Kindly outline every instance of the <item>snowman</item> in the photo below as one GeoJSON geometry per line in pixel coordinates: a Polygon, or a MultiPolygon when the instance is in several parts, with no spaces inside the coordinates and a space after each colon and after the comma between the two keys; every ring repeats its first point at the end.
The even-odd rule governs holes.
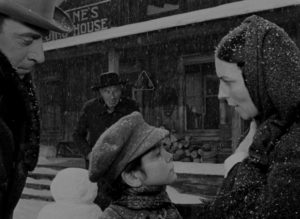
{"type": "Polygon", "coordinates": [[[89,181],[88,172],[86,169],[76,168],[66,168],[57,173],[51,184],[50,189],[55,202],[47,205],[40,211],[37,219],[97,219],[102,213],[101,209],[95,204],[93,202],[97,195],[97,183],[93,183],[89,181]]]}

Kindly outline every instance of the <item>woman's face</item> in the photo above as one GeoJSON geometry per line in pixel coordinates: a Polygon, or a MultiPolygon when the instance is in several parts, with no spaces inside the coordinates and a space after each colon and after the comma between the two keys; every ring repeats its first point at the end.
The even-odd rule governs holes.
{"type": "Polygon", "coordinates": [[[218,98],[226,100],[229,105],[235,108],[235,109],[244,120],[247,120],[255,117],[259,113],[251,98],[248,90],[245,85],[241,70],[236,63],[231,63],[223,61],[216,57],[215,60],[216,73],[220,81],[218,98]]]}

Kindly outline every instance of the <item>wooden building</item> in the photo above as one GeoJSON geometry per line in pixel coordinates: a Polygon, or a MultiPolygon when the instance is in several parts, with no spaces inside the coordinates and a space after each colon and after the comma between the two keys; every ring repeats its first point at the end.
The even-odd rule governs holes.
{"type": "MultiPolygon", "coordinates": [[[[45,39],[44,47],[46,51],[46,62],[37,71],[35,76],[41,108],[42,128],[42,143],[49,144],[57,144],[62,141],[73,141],[71,136],[83,103],[96,95],[90,88],[96,82],[98,74],[111,70],[119,72],[122,77],[129,80],[124,93],[136,99],[146,120],[152,125],[163,126],[172,131],[178,139],[183,138],[189,141],[188,148],[209,150],[217,152],[216,162],[220,162],[231,153],[236,144],[241,133],[247,126],[231,108],[217,98],[218,90],[218,80],[215,73],[214,64],[214,49],[220,39],[231,29],[240,24],[244,18],[252,14],[256,14],[266,18],[283,27],[300,47],[299,24],[300,12],[299,1],[293,0],[254,0],[250,1],[224,0],[71,0],[65,0],[61,7],[68,11],[75,24],[75,30],[71,35],[52,34],[45,39]]],[[[194,161],[190,158],[184,161],[194,161]]]]}

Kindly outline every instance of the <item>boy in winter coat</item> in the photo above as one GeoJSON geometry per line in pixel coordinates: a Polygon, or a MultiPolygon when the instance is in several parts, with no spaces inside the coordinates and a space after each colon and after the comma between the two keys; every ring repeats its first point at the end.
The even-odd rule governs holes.
{"type": "Polygon", "coordinates": [[[97,183],[91,183],[88,177],[88,171],[84,169],[78,168],[66,168],[58,173],[51,183],[51,192],[56,202],[47,205],[39,212],[38,219],[98,219],[102,213],[101,209],[95,204],[93,202],[97,195],[97,183]]]}
{"type": "Polygon", "coordinates": [[[100,217],[100,219],[129,219],[138,218],[142,219],[151,218],[155,218],[182,219],[176,208],[171,202],[166,192],[166,185],[175,181],[177,177],[174,168],[172,160],[172,155],[165,150],[160,141],[169,134],[167,130],[162,129],[151,126],[145,122],[142,116],[139,112],[134,112],[122,118],[103,133],[98,140],[92,150],[89,171],[90,180],[93,182],[100,180],[112,187],[108,192],[113,201],[100,217]]]}

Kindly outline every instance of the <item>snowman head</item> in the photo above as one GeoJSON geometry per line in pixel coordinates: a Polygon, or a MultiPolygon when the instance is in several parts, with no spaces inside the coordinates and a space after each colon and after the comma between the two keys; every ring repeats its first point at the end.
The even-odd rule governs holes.
{"type": "Polygon", "coordinates": [[[88,170],[79,168],[67,168],[58,172],[51,184],[50,189],[55,201],[58,202],[71,203],[75,203],[88,204],[93,202],[97,195],[97,183],[92,183],[89,179],[88,170]]]}

